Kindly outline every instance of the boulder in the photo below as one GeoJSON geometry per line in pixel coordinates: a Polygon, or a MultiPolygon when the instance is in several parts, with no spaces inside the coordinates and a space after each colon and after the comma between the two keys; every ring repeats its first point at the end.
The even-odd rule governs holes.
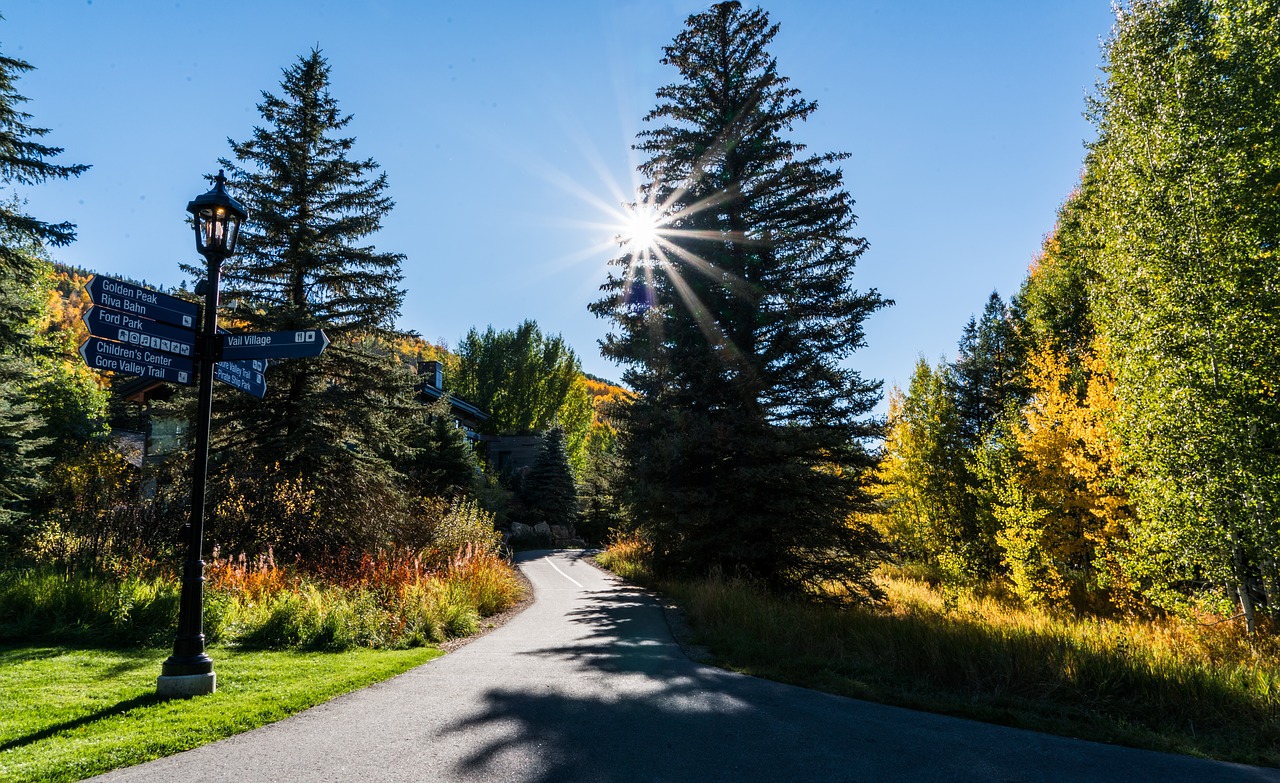
{"type": "Polygon", "coordinates": [[[510,536],[512,540],[521,542],[534,539],[537,535],[534,528],[526,524],[518,522],[514,522],[511,526],[510,536]]]}

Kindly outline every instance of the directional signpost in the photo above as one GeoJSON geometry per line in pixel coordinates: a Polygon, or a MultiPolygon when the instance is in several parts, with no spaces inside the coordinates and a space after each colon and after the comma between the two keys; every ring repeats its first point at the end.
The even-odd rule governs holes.
{"type": "Polygon", "coordinates": [[[214,379],[261,399],[266,395],[266,382],[262,371],[265,367],[265,360],[249,360],[247,361],[223,361],[216,364],[214,371],[214,379]]]}
{"type": "Polygon", "coordinates": [[[95,274],[86,287],[92,302],[104,307],[153,320],[194,330],[197,325],[199,306],[193,303],[130,283],[95,274]]]}
{"type": "Polygon", "coordinates": [[[79,349],[87,365],[95,369],[145,377],[185,385],[194,385],[193,368],[197,336],[194,326],[200,309],[195,304],[121,280],[95,275],[86,286],[93,305],[83,318],[91,336],[79,349]]]}
{"type": "Polygon", "coordinates": [[[205,301],[203,310],[196,304],[111,277],[93,276],[86,287],[93,305],[84,319],[91,336],[79,349],[89,367],[187,385],[198,385],[190,516],[182,532],[187,545],[174,653],[163,663],[156,691],[161,696],[189,696],[216,691],[216,678],[203,635],[203,530],[214,379],[262,399],[267,393],[264,375],[268,360],[318,357],[330,343],[322,329],[232,335],[218,328],[217,315],[222,261],[234,254],[241,223],[249,217],[245,207],[225,193],[226,179],[220,171],[213,189],[191,201],[186,208],[193,215],[197,249],[206,259],[205,301]]]}
{"type": "Polygon", "coordinates": [[[261,333],[237,334],[222,334],[222,345],[221,358],[225,360],[258,358],[263,359],[304,358],[319,356],[330,343],[322,329],[261,333]]]}
{"type": "Polygon", "coordinates": [[[80,346],[80,352],[87,365],[95,369],[145,377],[185,385],[194,385],[193,362],[189,359],[157,352],[95,337],[88,340],[80,346]]]}

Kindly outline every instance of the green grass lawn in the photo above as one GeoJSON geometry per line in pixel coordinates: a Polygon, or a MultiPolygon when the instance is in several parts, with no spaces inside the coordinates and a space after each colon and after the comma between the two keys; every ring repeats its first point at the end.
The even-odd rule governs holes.
{"type": "Polygon", "coordinates": [[[9,783],[72,781],[182,751],[270,723],[344,693],[388,678],[441,655],[440,650],[430,647],[401,650],[358,650],[338,653],[252,652],[211,648],[218,680],[216,694],[189,699],[161,700],[155,697],[155,682],[168,649],[117,650],[81,649],[57,646],[19,647],[0,647],[0,780],[9,783]]]}

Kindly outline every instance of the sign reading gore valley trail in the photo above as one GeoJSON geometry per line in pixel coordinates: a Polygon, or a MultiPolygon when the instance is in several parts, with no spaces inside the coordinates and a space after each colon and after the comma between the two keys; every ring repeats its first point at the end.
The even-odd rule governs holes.
{"type": "Polygon", "coordinates": [[[245,360],[241,361],[223,361],[216,364],[214,372],[214,379],[261,399],[265,396],[267,385],[263,374],[266,364],[265,360],[245,360]]]}
{"type": "Polygon", "coordinates": [[[99,370],[146,377],[186,385],[193,385],[193,363],[190,359],[91,336],[78,350],[89,367],[99,370]]]}
{"type": "Polygon", "coordinates": [[[166,294],[123,281],[95,274],[85,286],[92,302],[103,307],[145,318],[194,330],[197,324],[199,305],[166,294]]]}

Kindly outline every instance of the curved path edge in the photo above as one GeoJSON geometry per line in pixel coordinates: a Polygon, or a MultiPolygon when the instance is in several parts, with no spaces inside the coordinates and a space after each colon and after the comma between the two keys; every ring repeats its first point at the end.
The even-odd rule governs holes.
{"type": "Polygon", "coordinates": [[[190,751],[95,778],[113,783],[152,781],[279,783],[322,781],[400,782],[507,781],[518,783],[632,783],[638,781],[820,781],[824,783],[979,783],[1218,782],[1280,781],[1280,771],[1093,743],[836,696],[729,672],[688,659],[674,640],[659,600],[592,566],[581,552],[543,551],[520,554],[518,564],[534,587],[535,602],[503,625],[451,653],[384,682],[341,697],[274,724],[190,751]]]}

